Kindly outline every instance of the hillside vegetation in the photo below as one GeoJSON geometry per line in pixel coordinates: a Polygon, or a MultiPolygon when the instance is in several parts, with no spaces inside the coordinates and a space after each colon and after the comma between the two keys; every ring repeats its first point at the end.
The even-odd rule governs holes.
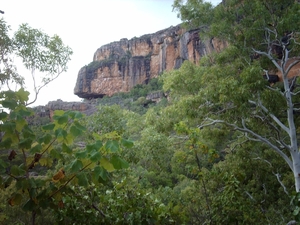
{"type": "Polygon", "coordinates": [[[55,63],[64,65],[65,61],[52,61],[51,51],[61,54],[54,46],[61,45],[71,53],[58,37],[49,45],[49,39],[41,34],[47,41],[28,36],[25,31],[9,38],[6,23],[1,19],[1,76],[2,82],[0,123],[1,139],[0,178],[1,184],[0,223],[9,224],[206,224],[214,225],[225,224],[296,224],[300,217],[300,200],[299,107],[299,83],[297,77],[290,77],[289,72],[299,64],[299,34],[300,20],[298,16],[300,5],[296,1],[266,0],[241,1],[231,0],[214,8],[210,4],[192,0],[185,1],[174,0],[174,8],[189,28],[203,26],[207,35],[201,38],[217,37],[227,40],[230,47],[217,54],[212,54],[202,58],[197,66],[185,60],[180,69],[168,72],[144,85],[138,85],[132,91],[96,100],[97,111],[89,117],[74,111],[56,111],[51,121],[29,124],[27,119],[35,113],[29,108],[28,97],[29,93],[22,88],[22,79],[14,71],[9,59],[14,54],[24,57],[29,69],[53,73],[52,79],[57,75],[54,67],[43,65],[55,63]],[[17,91],[5,91],[6,81],[19,83],[21,88],[17,91]],[[151,93],[161,93],[158,102],[148,97],[151,93]],[[268,75],[281,76],[276,83],[269,81],[268,75]],[[49,56],[43,51],[49,47],[49,56]],[[36,50],[31,56],[31,47],[36,50]],[[40,60],[40,64],[35,63],[36,58],[40,60]]]}

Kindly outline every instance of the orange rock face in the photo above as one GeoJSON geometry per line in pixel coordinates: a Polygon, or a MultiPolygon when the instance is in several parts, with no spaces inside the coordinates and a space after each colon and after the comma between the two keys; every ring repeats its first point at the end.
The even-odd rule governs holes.
{"type": "MultiPolygon", "coordinates": [[[[288,59],[286,64],[285,69],[286,69],[293,63],[298,62],[297,64],[292,67],[287,75],[288,78],[291,78],[296,76],[300,76],[300,64],[299,60],[300,60],[297,56],[297,58],[292,58],[288,59]]],[[[282,80],[282,73],[279,71],[278,70],[276,74],[279,78],[279,82],[280,80],[282,83],[283,78],[282,80]]]]}
{"type": "Polygon", "coordinates": [[[199,29],[187,31],[178,26],[159,31],[153,34],[144,35],[139,38],[134,38],[130,40],[125,39],[102,46],[94,54],[93,62],[88,65],[80,69],[74,91],[75,94],[83,98],[93,98],[102,97],[106,95],[110,96],[119,92],[128,92],[136,85],[146,83],[151,79],[166,71],[179,68],[184,60],[189,60],[197,64],[201,57],[214,51],[219,51],[227,46],[225,42],[214,40],[201,41],[199,37],[199,29]]]}

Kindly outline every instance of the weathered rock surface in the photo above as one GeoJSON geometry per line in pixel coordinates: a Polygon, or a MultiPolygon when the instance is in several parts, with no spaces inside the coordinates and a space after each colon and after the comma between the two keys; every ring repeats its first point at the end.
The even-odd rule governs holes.
{"type": "Polygon", "coordinates": [[[52,119],[55,110],[59,110],[70,111],[70,110],[75,111],[79,111],[87,115],[90,115],[96,111],[96,104],[93,104],[93,102],[65,102],[59,99],[57,100],[48,102],[48,104],[44,106],[40,106],[34,107],[36,117],[41,117],[41,118],[45,117],[51,119],[52,119]]]}
{"type": "Polygon", "coordinates": [[[155,91],[157,92],[152,92],[148,94],[147,93],[146,100],[151,100],[152,102],[156,102],[156,103],[160,102],[163,97],[165,97],[165,94],[161,91],[155,91]]]}
{"type": "Polygon", "coordinates": [[[51,119],[53,115],[55,110],[60,110],[67,111],[71,110],[74,111],[78,111],[88,115],[92,114],[95,110],[95,105],[90,102],[89,103],[83,102],[65,102],[59,99],[55,101],[49,101],[47,105],[45,107],[49,112],[49,116],[51,119]]]}
{"type": "Polygon", "coordinates": [[[150,79],[156,77],[163,72],[178,68],[180,67],[184,60],[189,60],[197,64],[201,57],[214,51],[219,51],[227,46],[225,42],[213,39],[203,41],[199,37],[200,29],[186,31],[178,25],[178,26],[168,28],[157,32],[153,34],[144,35],[138,38],[133,38],[129,40],[125,38],[119,41],[110,43],[99,48],[94,54],[93,61],[87,66],[82,67],[79,71],[74,93],[82,98],[95,98],[102,97],[106,95],[110,96],[119,92],[127,92],[137,84],[147,83],[150,79]]]}

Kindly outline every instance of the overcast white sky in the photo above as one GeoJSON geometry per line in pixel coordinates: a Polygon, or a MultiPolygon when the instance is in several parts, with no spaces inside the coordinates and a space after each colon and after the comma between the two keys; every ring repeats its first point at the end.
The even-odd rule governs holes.
{"type": "MultiPolygon", "coordinates": [[[[60,99],[64,101],[81,101],[73,92],[79,69],[92,61],[94,52],[103,45],[125,38],[129,39],[158,31],[178,24],[181,22],[177,17],[176,12],[172,12],[172,8],[173,0],[68,0],[53,0],[49,1],[35,0],[8,0],[1,2],[0,9],[6,13],[2,15],[13,31],[17,30],[19,25],[23,23],[27,23],[33,28],[37,28],[50,35],[56,34],[60,36],[65,44],[72,48],[73,54],[68,65],[69,70],[42,90],[35,105],[45,105],[50,101],[60,99]]],[[[29,77],[31,72],[21,69],[22,75],[29,77]]],[[[27,80],[27,87],[31,93],[30,80],[27,80]]],[[[221,0],[210,1],[215,5],[222,1],[221,0]]]]}

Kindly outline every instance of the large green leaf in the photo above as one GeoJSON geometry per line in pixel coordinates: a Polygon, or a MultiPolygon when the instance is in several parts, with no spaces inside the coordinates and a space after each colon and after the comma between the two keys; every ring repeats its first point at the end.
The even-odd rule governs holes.
{"type": "Polygon", "coordinates": [[[27,211],[31,211],[31,212],[35,210],[33,209],[35,209],[37,205],[35,203],[32,199],[30,199],[24,204],[23,209],[23,210],[27,211]]]}
{"type": "Polygon", "coordinates": [[[101,155],[99,151],[96,151],[98,152],[93,152],[95,153],[91,154],[90,160],[93,162],[99,162],[100,158],[101,160],[101,155]]]}
{"type": "Polygon", "coordinates": [[[19,115],[17,115],[16,122],[16,129],[18,132],[22,132],[21,131],[26,124],[27,126],[27,121],[22,117],[19,115]]]}
{"type": "Polygon", "coordinates": [[[33,111],[28,109],[29,108],[23,107],[25,108],[21,108],[18,112],[18,113],[22,118],[30,116],[34,114],[34,112],[33,111]]]}
{"type": "Polygon", "coordinates": [[[134,143],[132,141],[122,138],[121,142],[123,146],[124,146],[128,148],[129,148],[133,147],[134,143]]]}
{"type": "Polygon", "coordinates": [[[74,123],[73,124],[79,129],[83,131],[86,130],[86,127],[80,124],[78,121],[74,121],[74,123]]]}
{"type": "Polygon", "coordinates": [[[81,186],[88,186],[89,182],[88,184],[88,181],[86,173],[82,172],[81,172],[76,175],[76,176],[78,180],[78,185],[81,186]]]}
{"type": "Polygon", "coordinates": [[[98,140],[93,144],[87,145],[86,148],[89,153],[90,153],[94,151],[99,151],[102,146],[103,146],[101,141],[99,140],[98,140]]]}
{"type": "Polygon", "coordinates": [[[30,186],[29,181],[27,179],[23,178],[24,179],[18,179],[16,183],[16,186],[17,190],[25,190],[29,188],[30,186]]]}
{"type": "Polygon", "coordinates": [[[62,151],[69,154],[72,153],[72,149],[64,143],[62,145],[62,151]]]}
{"type": "Polygon", "coordinates": [[[95,166],[93,170],[93,175],[92,175],[95,180],[98,180],[103,169],[99,166],[95,166]]]}
{"type": "Polygon", "coordinates": [[[31,148],[30,151],[31,154],[37,153],[41,151],[42,147],[42,146],[43,145],[39,144],[34,143],[33,145],[35,146],[31,148]]]}
{"type": "Polygon", "coordinates": [[[113,156],[112,157],[110,161],[113,165],[115,169],[121,169],[128,168],[129,166],[128,162],[127,162],[119,157],[115,155],[113,156]]]}
{"type": "Polygon", "coordinates": [[[11,147],[12,143],[12,139],[11,138],[7,138],[7,139],[1,141],[0,144],[0,148],[6,148],[7,149],[11,147]]]}
{"type": "Polygon", "coordinates": [[[7,109],[13,110],[18,106],[17,102],[14,100],[4,100],[0,102],[4,108],[9,108],[7,109]]]}
{"type": "Polygon", "coordinates": [[[10,198],[9,201],[8,201],[11,206],[13,206],[20,205],[22,201],[22,195],[19,193],[17,193],[13,195],[14,196],[10,198]]]}
{"type": "Polygon", "coordinates": [[[108,178],[108,174],[106,170],[99,166],[95,166],[97,167],[94,167],[93,174],[93,176],[95,180],[99,180],[100,177],[102,179],[100,180],[106,181],[108,178]]]}
{"type": "Polygon", "coordinates": [[[109,172],[111,172],[115,170],[115,169],[112,163],[107,160],[106,158],[102,157],[100,160],[100,165],[109,172]]]}
{"type": "Polygon", "coordinates": [[[15,176],[20,176],[25,174],[25,171],[18,166],[17,165],[13,165],[10,169],[10,173],[15,176]]]}
{"type": "Polygon", "coordinates": [[[16,126],[15,122],[6,122],[2,124],[1,123],[0,129],[1,127],[1,131],[5,131],[6,136],[8,134],[13,134],[16,126]]]}
{"type": "Polygon", "coordinates": [[[58,124],[64,124],[68,122],[68,116],[67,115],[63,115],[61,116],[57,118],[56,117],[58,124]]]}
{"type": "Polygon", "coordinates": [[[18,96],[21,102],[27,102],[29,98],[29,94],[30,94],[29,92],[24,90],[24,88],[20,88],[16,93],[18,96]]]}
{"type": "Polygon", "coordinates": [[[80,171],[83,167],[83,164],[81,160],[77,159],[75,160],[71,163],[70,170],[70,172],[73,173],[80,171]]]}
{"type": "Polygon", "coordinates": [[[35,139],[36,135],[35,134],[27,124],[26,126],[24,126],[23,130],[23,134],[24,138],[30,138],[35,139]]]}
{"type": "Polygon", "coordinates": [[[75,156],[79,159],[83,159],[87,157],[87,152],[85,151],[79,151],[75,153],[75,156]]]}
{"type": "Polygon", "coordinates": [[[79,119],[83,117],[83,114],[77,111],[68,111],[67,114],[68,114],[70,118],[75,119],[79,119]]]}
{"type": "Polygon", "coordinates": [[[33,141],[33,139],[29,138],[25,138],[27,139],[24,139],[20,141],[18,146],[19,146],[20,149],[30,149],[33,141]]]}
{"type": "Polygon", "coordinates": [[[105,145],[106,149],[109,150],[111,151],[109,152],[115,153],[119,151],[119,143],[115,140],[108,140],[105,145]]]}
{"type": "Polygon", "coordinates": [[[97,151],[100,150],[100,149],[103,145],[102,141],[98,140],[94,143],[95,148],[97,151]]]}
{"type": "Polygon", "coordinates": [[[51,157],[53,157],[55,159],[63,159],[63,154],[62,156],[61,152],[56,149],[52,149],[50,152],[51,157]]]}
{"type": "Polygon", "coordinates": [[[0,120],[2,120],[6,119],[8,114],[5,112],[1,112],[0,115],[0,120]]]}
{"type": "Polygon", "coordinates": [[[1,159],[0,160],[0,168],[6,169],[8,165],[7,162],[6,162],[1,159]]]}
{"type": "Polygon", "coordinates": [[[49,124],[45,125],[41,128],[46,131],[49,130],[53,130],[55,126],[55,124],[49,124]]]}
{"type": "Polygon", "coordinates": [[[44,141],[43,139],[44,144],[49,144],[51,141],[53,137],[49,134],[46,134],[44,137],[44,141]]]}
{"type": "Polygon", "coordinates": [[[40,158],[39,163],[41,166],[45,166],[49,167],[52,166],[53,162],[53,159],[49,157],[42,157],[44,158],[40,158]]]}
{"type": "Polygon", "coordinates": [[[75,137],[80,136],[78,135],[82,134],[82,130],[78,129],[78,127],[74,125],[72,125],[70,129],[71,134],[75,137]]]}
{"type": "Polygon", "coordinates": [[[68,133],[63,129],[61,128],[57,128],[59,129],[55,130],[55,134],[57,138],[57,139],[61,141],[61,140],[65,139],[68,133]]]}

